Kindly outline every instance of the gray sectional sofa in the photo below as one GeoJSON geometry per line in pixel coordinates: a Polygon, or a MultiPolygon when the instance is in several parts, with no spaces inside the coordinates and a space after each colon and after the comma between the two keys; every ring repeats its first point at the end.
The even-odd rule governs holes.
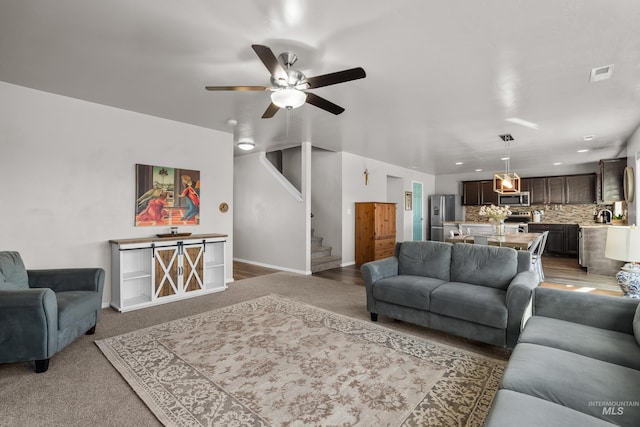
{"type": "Polygon", "coordinates": [[[514,347],[520,333],[523,316],[531,300],[533,290],[539,283],[538,275],[530,269],[531,261],[529,252],[500,247],[459,243],[454,245],[449,243],[430,241],[412,241],[397,243],[393,257],[365,263],[361,267],[366,289],[367,307],[374,322],[381,315],[439,330],[502,347],[514,347]]]}
{"type": "Polygon", "coordinates": [[[485,423],[485,427],[604,426],[640,426],[640,300],[546,288],[537,288],[534,295],[533,316],[528,321],[510,358],[492,407],[485,423]]]}

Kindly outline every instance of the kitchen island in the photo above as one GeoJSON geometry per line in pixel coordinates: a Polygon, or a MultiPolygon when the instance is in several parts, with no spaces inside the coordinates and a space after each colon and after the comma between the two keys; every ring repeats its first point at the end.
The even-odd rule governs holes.
{"type": "Polygon", "coordinates": [[[605,251],[607,231],[610,225],[600,224],[587,224],[585,225],[580,225],[579,234],[579,264],[589,273],[594,274],[614,276],[625,263],[604,257],[605,251]]]}

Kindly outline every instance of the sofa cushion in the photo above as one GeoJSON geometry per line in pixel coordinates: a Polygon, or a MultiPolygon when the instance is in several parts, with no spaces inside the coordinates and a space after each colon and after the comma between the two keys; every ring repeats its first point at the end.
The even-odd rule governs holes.
{"type": "Polygon", "coordinates": [[[640,347],[632,335],[620,332],[603,329],[567,321],[540,316],[533,316],[528,321],[519,338],[519,342],[543,345],[573,352],[585,356],[635,369],[640,371],[640,347]]]}
{"type": "Polygon", "coordinates": [[[473,285],[467,283],[449,282],[438,286],[431,294],[431,300],[430,311],[439,314],[480,324],[496,328],[507,329],[508,312],[506,305],[506,291],[489,287],[473,285]]]}
{"type": "Polygon", "coordinates": [[[592,427],[607,427],[616,425],[608,422],[549,401],[509,390],[498,390],[490,411],[484,423],[484,427],[548,427],[569,426],[592,427]]]}
{"type": "Polygon", "coordinates": [[[96,311],[96,307],[100,307],[100,296],[97,292],[85,291],[64,291],[55,293],[58,306],[58,329],[62,330],[79,321],[87,317],[91,312],[96,311]]]}
{"type": "Polygon", "coordinates": [[[26,269],[22,259],[19,253],[15,251],[0,251],[0,289],[29,289],[28,278],[26,269]]]}
{"type": "Polygon", "coordinates": [[[510,248],[468,244],[455,244],[452,249],[451,256],[451,281],[467,283],[491,287],[499,289],[506,289],[517,273],[518,263],[518,259],[517,250],[510,248]]]}
{"type": "Polygon", "coordinates": [[[633,320],[633,330],[636,341],[640,346],[640,304],[638,304],[635,313],[633,320]]]}
{"type": "Polygon", "coordinates": [[[411,241],[401,243],[397,255],[399,264],[397,272],[401,275],[406,275],[425,276],[448,281],[450,280],[451,253],[452,244],[444,242],[430,241],[411,241]]]}
{"type": "Polygon", "coordinates": [[[602,361],[566,351],[536,344],[522,343],[516,346],[509,360],[508,366],[501,381],[501,388],[531,395],[622,426],[638,426],[640,419],[640,407],[637,400],[640,395],[640,371],[602,361]]]}
{"type": "Polygon", "coordinates": [[[403,306],[415,308],[430,311],[430,306],[431,292],[446,281],[429,277],[406,275],[401,276],[394,276],[376,281],[373,285],[372,293],[376,300],[382,301],[403,306]]]}

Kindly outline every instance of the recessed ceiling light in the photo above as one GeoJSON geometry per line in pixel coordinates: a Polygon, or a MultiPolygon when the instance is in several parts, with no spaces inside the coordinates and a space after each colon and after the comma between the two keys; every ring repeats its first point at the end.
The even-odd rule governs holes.
{"type": "Polygon", "coordinates": [[[595,135],[585,135],[584,137],[583,135],[583,139],[585,142],[592,141],[594,139],[595,135]]]}
{"type": "Polygon", "coordinates": [[[584,153],[589,151],[589,149],[580,149],[576,151],[579,153],[584,153]]]}
{"type": "Polygon", "coordinates": [[[554,162],[553,165],[556,166],[558,165],[562,165],[562,162],[554,162]]]}
{"type": "Polygon", "coordinates": [[[510,160],[510,157],[501,157],[501,158],[499,159],[503,161],[510,160]]]}
{"type": "Polygon", "coordinates": [[[506,121],[526,127],[537,130],[539,128],[538,124],[531,122],[530,122],[516,117],[514,118],[509,118],[505,119],[506,121]]]}
{"type": "Polygon", "coordinates": [[[454,164],[458,165],[462,165],[465,163],[461,162],[457,162],[454,164]]]}
{"type": "Polygon", "coordinates": [[[476,172],[480,172],[483,170],[481,169],[475,169],[476,172]]]}

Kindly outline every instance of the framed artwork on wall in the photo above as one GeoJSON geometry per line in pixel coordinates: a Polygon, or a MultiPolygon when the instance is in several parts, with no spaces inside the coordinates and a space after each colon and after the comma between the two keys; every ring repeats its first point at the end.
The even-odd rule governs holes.
{"type": "Polygon", "coordinates": [[[200,219],[200,171],[160,166],[136,164],[136,185],[135,226],[164,226],[197,225],[200,219]]]}
{"type": "Polygon", "coordinates": [[[411,191],[406,191],[405,194],[405,210],[412,210],[413,194],[411,191]]]}

